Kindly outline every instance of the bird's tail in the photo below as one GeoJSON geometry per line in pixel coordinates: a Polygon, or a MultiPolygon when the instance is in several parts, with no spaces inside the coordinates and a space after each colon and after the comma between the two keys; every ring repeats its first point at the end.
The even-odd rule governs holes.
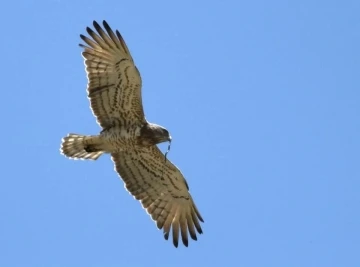
{"type": "Polygon", "coordinates": [[[105,152],[96,149],[96,144],[99,143],[99,136],[87,136],[75,134],[69,134],[62,139],[62,143],[61,145],[60,152],[67,157],[74,159],[85,159],[96,160],[105,152]]]}

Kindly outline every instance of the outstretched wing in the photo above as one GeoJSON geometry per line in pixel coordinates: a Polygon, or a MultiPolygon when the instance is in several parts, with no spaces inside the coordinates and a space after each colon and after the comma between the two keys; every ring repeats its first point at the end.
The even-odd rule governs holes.
{"type": "Polygon", "coordinates": [[[203,220],[188,190],[189,190],[187,183],[179,169],[168,160],[165,162],[164,156],[156,146],[152,146],[141,150],[131,151],[125,151],[112,154],[112,159],[115,164],[115,169],[125,182],[125,187],[136,199],[141,201],[142,205],[156,223],[158,228],[163,230],[165,239],[167,240],[170,232],[170,228],[172,228],[173,244],[177,248],[179,237],[179,230],[184,245],[188,247],[188,232],[193,240],[197,240],[196,231],[201,234],[202,230],[199,221],[203,222],[203,220]]]}
{"type": "Polygon", "coordinates": [[[89,46],[79,45],[85,49],[82,54],[85,60],[88,81],[88,85],[87,89],[93,113],[96,117],[98,122],[102,128],[108,128],[115,125],[122,125],[130,121],[133,123],[139,122],[143,123],[145,120],[142,103],[141,94],[141,79],[140,74],[122,37],[118,31],[116,31],[116,36],[105,20],[103,23],[106,32],[102,29],[98,23],[94,20],[93,24],[97,33],[88,27],[86,29],[92,40],[84,35],[80,35],[81,39],[89,46]]]}

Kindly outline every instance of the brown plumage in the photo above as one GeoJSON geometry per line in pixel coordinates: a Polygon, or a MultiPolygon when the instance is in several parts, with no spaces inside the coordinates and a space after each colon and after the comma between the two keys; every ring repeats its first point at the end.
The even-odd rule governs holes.
{"type": "Polygon", "coordinates": [[[96,32],[89,28],[86,29],[92,39],[80,34],[80,38],[88,45],[79,44],[84,50],[82,54],[84,58],[88,80],[88,86],[87,91],[93,113],[102,129],[99,135],[86,136],[75,134],[70,134],[62,139],[61,153],[70,158],[96,160],[104,153],[110,153],[115,165],[115,169],[123,180],[126,188],[142,205],[156,223],[157,227],[163,230],[166,241],[172,231],[173,243],[177,248],[180,234],[184,245],[188,247],[188,232],[193,240],[197,240],[196,231],[201,234],[202,230],[200,224],[203,220],[189,192],[187,182],[178,168],[168,160],[164,156],[156,145],[162,142],[171,141],[171,136],[165,128],[149,122],[145,119],[142,103],[140,74],[122,37],[117,30],[115,34],[104,20],[103,23],[105,32],[96,21],[93,22],[96,32]]]}

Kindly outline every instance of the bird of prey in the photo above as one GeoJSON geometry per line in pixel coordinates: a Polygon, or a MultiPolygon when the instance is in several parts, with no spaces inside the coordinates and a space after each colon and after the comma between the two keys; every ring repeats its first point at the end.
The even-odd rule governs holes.
{"type": "Polygon", "coordinates": [[[180,171],[158,148],[157,144],[167,141],[171,143],[171,136],[166,129],[145,119],[141,96],[142,84],[141,77],[128,48],[119,31],[113,32],[105,20],[102,27],[94,20],[93,25],[96,32],[87,26],[86,31],[91,38],[80,35],[85,44],[79,44],[83,49],[82,55],[85,62],[88,81],[87,92],[92,111],[102,129],[99,135],[89,135],[69,134],[63,138],[60,151],[68,158],[96,160],[104,153],[110,153],[115,166],[115,170],[120,176],[124,182],[125,187],[136,199],[140,201],[143,207],[155,222],[158,228],[162,228],[166,241],[172,231],[173,244],[177,248],[180,234],[183,244],[188,247],[188,233],[193,240],[197,240],[196,230],[201,235],[202,231],[199,221],[204,222],[189,192],[188,184],[180,171]]]}

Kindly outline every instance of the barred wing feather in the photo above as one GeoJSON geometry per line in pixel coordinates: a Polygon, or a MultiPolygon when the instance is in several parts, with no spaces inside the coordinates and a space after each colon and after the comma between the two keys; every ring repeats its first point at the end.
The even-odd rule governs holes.
{"type": "Polygon", "coordinates": [[[201,235],[202,231],[199,221],[203,222],[202,218],[188,190],[189,190],[187,183],[179,169],[168,160],[165,162],[164,156],[156,145],[141,150],[131,151],[125,151],[118,153],[112,153],[112,159],[115,164],[115,169],[119,174],[123,180],[127,189],[136,199],[140,201],[143,207],[149,214],[156,223],[158,228],[163,230],[165,239],[169,239],[170,229],[172,229],[173,244],[177,247],[180,233],[184,245],[188,247],[188,232],[193,240],[197,240],[196,231],[201,235]]]}
{"type": "Polygon", "coordinates": [[[83,35],[79,35],[87,45],[79,44],[84,50],[82,54],[84,58],[88,80],[88,97],[90,100],[92,110],[98,122],[102,128],[108,128],[117,125],[122,125],[128,122],[134,123],[139,122],[141,123],[145,121],[141,95],[141,77],[139,72],[135,65],[129,50],[125,42],[119,32],[114,33],[106,21],[102,21],[106,32],[104,31],[98,23],[94,20],[93,24],[97,33],[88,27],[87,31],[91,39],[83,35]]]}

